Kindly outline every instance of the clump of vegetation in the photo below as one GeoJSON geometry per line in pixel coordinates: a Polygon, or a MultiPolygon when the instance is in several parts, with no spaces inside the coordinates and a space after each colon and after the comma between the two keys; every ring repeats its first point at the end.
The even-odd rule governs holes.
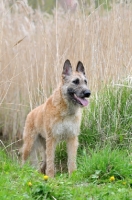
{"type": "Polygon", "coordinates": [[[81,128],[81,132],[80,139],[81,147],[94,147],[97,145],[101,147],[103,147],[109,144],[112,148],[118,147],[122,147],[127,149],[131,148],[132,142],[131,140],[132,136],[132,119],[131,115],[132,111],[132,101],[131,103],[132,95],[132,82],[131,78],[129,78],[124,82],[120,82],[117,84],[111,84],[106,86],[100,91],[91,99],[89,109],[84,111],[84,113],[81,128]]]}
{"type": "Polygon", "coordinates": [[[89,179],[87,180],[93,181],[99,184],[105,182],[103,183],[108,182],[108,180],[112,182],[117,181],[121,182],[126,181],[127,181],[127,183],[131,188],[132,172],[132,166],[130,153],[126,150],[121,150],[118,148],[116,148],[112,150],[110,146],[107,146],[102,149],[98,148],[97,148],[94,150],[89,149],[87,152],[84,150],[79,160],[79,169],[82,175],[82,177],[86,177],[89,179]],[[80,164],[83,163],[83,165],[80,164]]]}

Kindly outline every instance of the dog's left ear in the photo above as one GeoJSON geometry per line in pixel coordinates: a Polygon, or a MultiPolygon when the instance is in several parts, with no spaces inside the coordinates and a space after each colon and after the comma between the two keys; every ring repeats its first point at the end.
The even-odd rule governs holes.
{"type": "Polygon", "coordinates": [[[82,62],[80,61],[79,61],[76,68],[76,71],[79,72],[83,73],[85,76],[85,70],[82,62]]]}

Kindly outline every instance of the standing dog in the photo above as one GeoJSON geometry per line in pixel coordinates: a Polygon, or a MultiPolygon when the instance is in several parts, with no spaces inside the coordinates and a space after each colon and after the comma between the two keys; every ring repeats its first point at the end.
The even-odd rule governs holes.
{"type": "Polygon", "coordinates": [[[79,61],[76,68],[75,72],[72,71],[72,67],[70,61],[66,60],[63,67],[62,78],[61,83],[51,96],[48,98],[46,102],[33,110],[28,114],[25,125],[23,137],[24,144],[23,145],[22,159],[24,164],[27,159],[31,151],[36,140],[39,139],[44,149],[44,161],[41,170],[44,174],[46,168],[46,174],[51,177],[54,177],[54,165],[55,149],[58,142],[62,140],[66,140],[67,144],[68,162],[68,171],[70,175],[76,168],[76,157],[78,145],[78,138],[81,120],[81,107],[87,106],[88,102],[85,98],[90,97],[90,91],[87,86],[87,81],[83,64],[79,61]]]}

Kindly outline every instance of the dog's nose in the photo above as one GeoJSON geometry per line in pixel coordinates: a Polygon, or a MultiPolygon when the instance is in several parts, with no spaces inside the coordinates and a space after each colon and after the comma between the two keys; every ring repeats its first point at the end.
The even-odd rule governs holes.
{"type": "Polygon", "coordinates": [[[85,90],[84,92],[84,96],[88,98],[89,96],[90,98],[91,92],[90,90],[89,90],[85,90]]]}

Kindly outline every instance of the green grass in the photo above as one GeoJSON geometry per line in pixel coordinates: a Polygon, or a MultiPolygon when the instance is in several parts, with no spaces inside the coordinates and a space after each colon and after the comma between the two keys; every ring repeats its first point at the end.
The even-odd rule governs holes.
{"type": "Polygon", "coordinates": [[[82,148],[87,146],[94,147],[97,145],[101,147],[108,145],[115,147],[131,148],[132,144],[131,137],[132,139],[132,84],[131,79],[127,79],[124,84],[124,82],[117,85],[108,85],[103,88],[101,92],[100,90],[90,101],[90,105],[88,109],[86,109],[84,113],[81,127],[80,144],[82,148]]]}
{"type": "Polygon", "coordinates": [[[114,176],[117,181],[118,179],[118,181],[127,179],[132,178],[132,167],[131,158],[127,151],[117,149],[111,150],[111,148],[110,147],[106,147],[102,149],[90,150],[87,154],[85,150],[79,161],[80,171],[82,175],[84,178],[89,177],[89,180],[93,180],[97,183],[102,183],[108,180],[110,178],[108,177],[114,176]],[[80,164],[83,163],[83,165],[80,164]]]}
{"type": "Polygon", "coordinates": [[[11,200],[42,199],[56,199],[63,200],[67,199],[76,200],[86,199],[103,200],[114,200],[112,199],[121,200],[132,200],[132,165],[131,158],[126,151],[118,150],[112,150],[108,147],[104,149],[96,152],[92,151],[88,154],[84,151],[81,156],[78,157],[78,170],[69,177],[67,173],[59,174],[58,173],[54,179],[48,179],[48,181],[44,181],[43,175],[38,173],[35,169],[31,168],[28,164],[23,167],[20,167],[20,163],[11,159],[11,158],[6,155],[4,151],[0,150],[0,188],[2,188],[0,191],[0,199],[3,200],[11,200]],[[115,181],[112,182],[109,180],[111,176],[115,176],[115,181]],[[32,186],[27,185],[31,181],[32,186]]]}
{"type": "MultiPolygon", "coordinates": [[[[100,6],[103,6],[101,7],[105,10],[110,10],[112,6],[112,3],[114,3],[110,0],[96,0],[93,2],[88,1],[90,0],[84,0],[86,1],[79,0],[78,2],[81,9],[83,9],[83,11],[85,10],[87,11],[89,7],[89,6],[94,5],[96,9],[100,6]]],[[[56,4],[56,1],[54,0],[45,0],[45,3],[43,3],[43,0],[36,1],[34,0],[28,0],[29,5],[33,7],[33,9],[35,9],[39,8],[43,11],[45,11],[51,14],[56,4]]],[[[120,2],[115,2],[118,3],[120,2]]]]}

